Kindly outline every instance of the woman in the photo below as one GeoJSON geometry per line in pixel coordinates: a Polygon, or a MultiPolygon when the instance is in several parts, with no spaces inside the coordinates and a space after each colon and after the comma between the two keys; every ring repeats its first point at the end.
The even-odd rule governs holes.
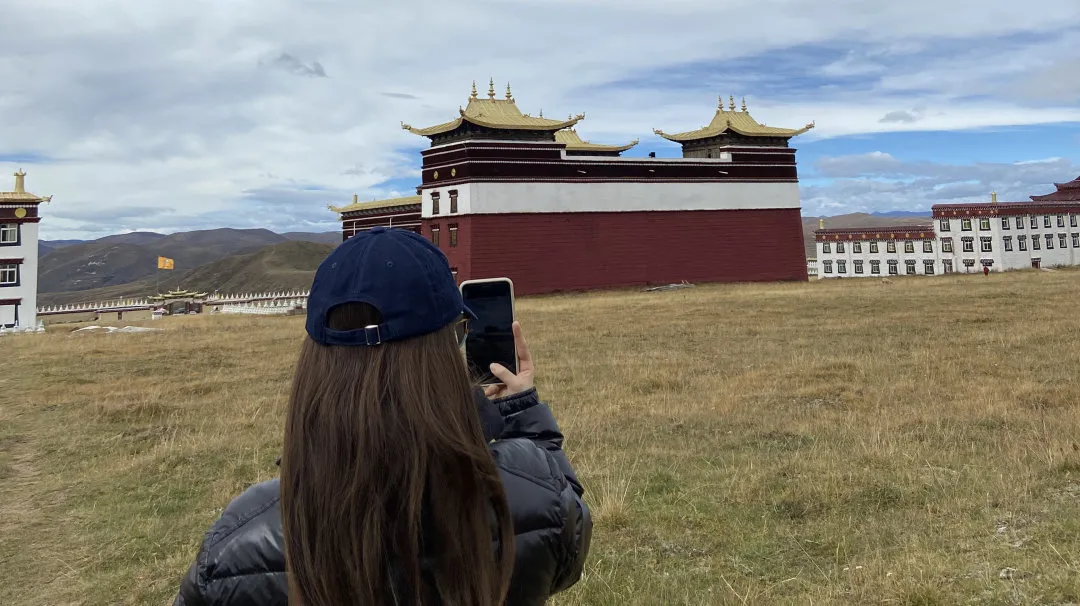
{"type": "Polygon", "coordinates": [[[590,544],[592,522],[583,492],[561,448],[562,436],[549,408],[537,399],[530,353],[517,324],[513,326],[520,364],[517,376],[497,364],[491,370],[503,383],[481,394],[470,383],[461,351],[469,317],[444,255],[424,238],[406,230],[376,228],[346,240],[319,266],[308,300],[307,335],[297,364],[287,416],[280,478],[252,486],[230,504],[205,538],[195,561],[182,582],[176,606],[275,604],[314,606],[372,604],[485,606],[543,604],[549,596],[573,585],[580,577],[590,544]]]}

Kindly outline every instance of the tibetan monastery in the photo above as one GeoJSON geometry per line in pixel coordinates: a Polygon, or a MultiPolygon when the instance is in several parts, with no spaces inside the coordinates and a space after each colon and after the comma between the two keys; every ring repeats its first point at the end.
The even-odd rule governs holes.
{"type": "Polygon", "coordinates": [[[20,169],[14,173],[15,180],[14,191],[0,193],[0,327],[32,330],[37,327],[36,307],[38,269],[38,225],[40,221],[39,208],[41,203],[51,201],[52,196],[42,197],[25,191],[25,173],[20,169]]]}
{"type": "Polygon", "coordinates": [[[676,134],[653,132],[683,146],[683,158],[631,158],[620,155],[639,142],[608,146],[583,140],[574,128],[585,115],[554,119],[521,113],[508,87],[504,98],[496,98],[493,81],[485,98],[477,95],[475,83],[466,107],[451,121],[419,129],[402,123],[403,130],[430,139],[430,147],[422,151],[422,177],[414,197],[351,204],[330,209],[341,214],[344,239],[377,225],[410,229],[429,237],[446,255],[459,280],[504,276],[511,277],[519,294],[688,282],[807,281],[795,153],[788,140],[812,128],[788,129],[764,126],[752,118],[744,103],[737,111],[733,97],[726,109],[722,100],[708,126],[676,134]]]}

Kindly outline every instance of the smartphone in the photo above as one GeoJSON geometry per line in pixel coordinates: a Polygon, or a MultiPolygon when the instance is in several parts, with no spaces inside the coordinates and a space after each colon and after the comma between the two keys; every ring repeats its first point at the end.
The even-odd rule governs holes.
{"type": "Polygon", "coordinates": [[[472,377],[482,385],[494,385],[502,382],[489,371],[491,363],[498,363],[516,374],[518,370],[518,362],[512,326],[515,319],[513,284],[509,278],[494,278],[463,281],[460,286],[464,303],[478,318],[471,322],[465,341],[466,360],[472,377]]]}

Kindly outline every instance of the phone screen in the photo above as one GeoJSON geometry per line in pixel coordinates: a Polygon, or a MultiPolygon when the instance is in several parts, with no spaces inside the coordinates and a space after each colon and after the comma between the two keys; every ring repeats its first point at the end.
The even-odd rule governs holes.
{"type": "Polygon", "coordinates": [[[462,295],[466,306],[476,314],[477,318],[471,322],[465,346],[466,360],[473,378],[482,383],[496,383],[501,382],[489,372],[491,362],[498,363],[515,373],[517,372],[514,339],[512,329],[513,315],[513,300],[510,282],[503,281],[489,282],[462,285],[462,295]]]}

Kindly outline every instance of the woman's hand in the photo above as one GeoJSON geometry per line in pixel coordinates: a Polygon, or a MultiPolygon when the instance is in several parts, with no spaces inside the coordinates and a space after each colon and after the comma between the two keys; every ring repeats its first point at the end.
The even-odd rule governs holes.
{"type": "Polygon", "coordinates": [[[527,391],[533,388],[534,366],[528,346],[524,338],[519,322],[514,321],[512,325],[518,363],[518,373],[514,374],[508,369],[497,363],[491,364],[490,370],[494,376],[503,383],[499,385],[492,385],[485,388],[485,395],[489,398],[501,398],[516,395],[527,391]]]}

